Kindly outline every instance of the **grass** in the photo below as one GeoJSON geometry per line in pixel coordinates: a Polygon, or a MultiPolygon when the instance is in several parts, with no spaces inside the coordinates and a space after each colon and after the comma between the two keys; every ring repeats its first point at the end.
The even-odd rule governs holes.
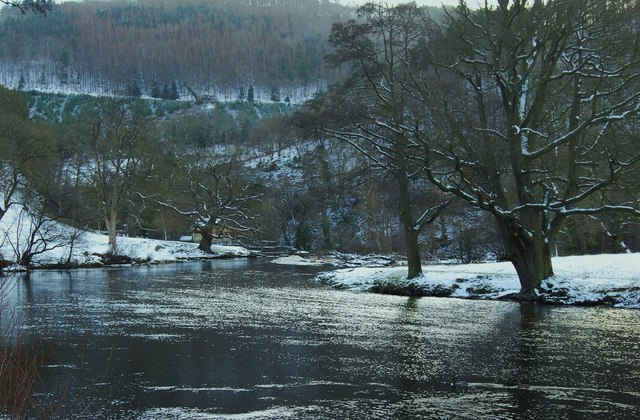
{"type": "Polygon", "coordinates": [[[0,418],[23,418],[35,416],[43,418],[51,418],[55,410],[51,407],[45,407],[38,398],[37,390],[43,383],[40,373],[40,369],[44,361],[45,353],[43,345],[29,342],[18,329],[13,310],[9,310],[5,300],[16,286],[18,280],[14,274],[7,275],[0,272],[0,418]]]}
{"type": "Polygon", "coordinates": [[[36,398],[36,388],[42,383],[39,371],[44,353],[40,347],[26,344],[20,335],[15,337],[3,335],[3,342],[0,351],[0,416],[7,416],[11,418],[23,418],[28,416],[39,404],[36,398]]]}

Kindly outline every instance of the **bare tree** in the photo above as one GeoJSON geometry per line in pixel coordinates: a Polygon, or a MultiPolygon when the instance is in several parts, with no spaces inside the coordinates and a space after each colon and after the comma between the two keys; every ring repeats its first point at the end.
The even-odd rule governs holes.
{"type": "Polygon", "coordinates": [[[216,156],[207,152],[199,154],[195,153],[180,154],[176,163],[180,170],[179,175],[175,177],[171,195],[178,199],[158,202],[164,206],[170,208],[191,220],[195,232],[201,236],[199,248],[210,254],[213,239],[217,237],[242,237],[259,229],[255,223],[261,211],[261,197],[260,186],[246,176],[247,170],[235,154],[231,156],[216,156]]]}
{"type": "Polygon", "coordinates": [[[35,257],[52,250],[66,246],[69,241],[69,236],[60,225],[47,216],[47,200],[41,197],[37,198],[33,197],[18,208],[18,218],[13,220],[13,225],[6,226],[10,232],[0,232],[13,251],[14,259],[18,265],[25,267],[31,267],[35,257]]]}
{"type": "Polygon", "coordinates": [[[76,125],[78,158],[76,164],[79,165],[78,172],[85,182],[91,189],[99,204],[108,235],[112,253],[117,251],[117,221],[127,194],[133,191],[136,185],[143,181],[149,176],[152,163],[151,157],[155,151],[149,144],[149,119],[144,113],[120,100],[101,103],[81,117],[76,125]]]}
{"type": "Polygon", "coordinates": [[[53,175],[58,171],[60,163],[52,156],[43,156],[38,161],[38,171],[32,170],[29,177],[21,181],[18,190],[14,195],[12,209],[13,215],[3,222],[0,231],[0,246],[6,245],[12,250],[14,262],[29,269],[33,264],[34,258],[58,248],[69,247],[69,256],[78,240],[80,233],[76,230],[59,222],[66,214],[71,205],[62,207],[58,200],[65,200],[60,197],[60,179],[53,175]]]}
{"type": "Polygon", "coordinates": [[[20,202],[19,195],[20,189],[26,187],[26,180],[32,176],[33,172],[39,170],[38,166],[43,158],[50,153],[52,144],[49,131],[29,120],[27,106],[19,93],[0,86],[0,220],[12,205],[20,202]]]}
{"type": "Polygon", "coordinates": [[[8,5],[19,9],[23,13],[30,11],[46,14],[46,12],[51,10],[53,4],[53,0],[20,0],[16,1],[6,0],[0,0],[0,4],[8,5]]]}
{"type": "Polygon", "coordinates": [[[408,264],[408,278],[413,278],[422,274],[419,236],[425,227],[436,219],[449,200],[432,191],[426,200],[424,195],[429,189],[423,166],[415,158],[421,154],[421,146],[419,140],[409,128],[415,125],[415,101],[406,87],[410,74],[413,51],[424,41],[427,34],[425,23],[428,19],[415,3],[394,6],[370,3],[357,10],[361,21],[352,20],[345,23],[334,24],[329,41],[336,47],[328,59],[335,65],[353,65],[351,76],[347,82],[333,88],[329,95],[316,105],[322,119],[319,124],[320,131],[326,135],[348,142],[359,152],[368,158],[371,166],[390,177],[398,194],[397,209],[404,231],[408,264]]]}
{"type": "Polygon", "coordinates": [[[28,139],[25,135],[25,123],[27,119],[26,108],[17,93],[8,90],[0,86],[0,207],[0,221],[10,207],[15,204],[14,197],[20,185],[22,179],[21,170],[26,159],[20,159],[21,153],[17,153],[21,148],[22,142],[28,139]]]}
{"type": "Polygon", "coordinates": [[[486,5],[474,12],[463,3],[448,14],[446,23],[436,31],[433,42],[424,54],[433,65],[413,68],[410,87],[424,105],[425,115],[421,123],[410,129],[423,142],[425,166],[430,180],[442,190],[451,193],[492,214],[497,222],[507,258],[513,263],[521,282],[521,298],[532,298],[543,280],[553,275],[551,256],[552,242],[566,219],[575,215],[595,215],[609,210],[638,214],[638,197],[615,193],[631,177],[637,176],[640,147],[637,140],[637,116],[640,109],[640,49],[640,39],[637,25],[639,9],[636,1],[566,0],[549,1],[499,0],[497,8],[486,5]]]}

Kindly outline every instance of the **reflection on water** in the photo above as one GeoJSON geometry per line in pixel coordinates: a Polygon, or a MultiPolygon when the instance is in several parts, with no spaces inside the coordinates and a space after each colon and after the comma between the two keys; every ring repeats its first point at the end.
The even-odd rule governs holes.
{"type": "Polygon", "coordinates": [[[5,299],[14,309],[23,331],[49,344],[50,351],[43,370],[49,391],[69,385],[74,389],[66,413],[81,416],[200,418],[351,418],[359,416],[370,418],[569,418],[634,418],[640,405],[639,311],[521,305],[515,303],[431,298],[413,298],[357,293],[316,287],[313,268],[288,269],[248,260],[228,260],[204,263],[124,269],[33,273],[28,280],[20,280],[5,299]]]}

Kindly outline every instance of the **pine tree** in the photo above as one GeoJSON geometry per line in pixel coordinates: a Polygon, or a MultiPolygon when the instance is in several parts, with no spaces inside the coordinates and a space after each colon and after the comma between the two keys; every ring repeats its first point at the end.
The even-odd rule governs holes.
{"type": "Polygon", "coordinates": [[[179,95],[177,85],[175,81],[175,79],[172,83],[170,93],[170,99],[174,100],[178,100],[179,99],[179,95]]]}
{"type": "Polygon", "coordinates": [[[250,102],[254,102],[254,89],[252,85],[250,85],[248,90],[247,97],[247,101],[250,102]]]}
{"type": "Polygon", "coordinates": [[[161,97],[163,98],[161,99],[171,99],[171,95],[168,87],[166,83],[163,86],[162,93],[161,97]]]}
{"type": "Polygon", "coordinates": [[[273,102],[279,102],[280,100],[280,93],[278,88],[276,87],[272,87],[271,91],[270,100],[273,102]]]}
{"type": "Polygon", "coordinates": [[[154,81],[151,88],[150,96],[154,98],[161,98],[162,94],[159,83],[154,81]]]}
{"type": "Polygon", "coordinates": [[[142,93],[140,88],[136,81],[132,83],[127,85],[127,95],[129,96],[136,97],[140,97],[142,93]]]}
{"type": "Polygon", "coordinates": [[[21,74],[19,80],[17,88],[18,91],[20,91],[24,90],[26,83],[26,81],[24,75],[21,74]]]}

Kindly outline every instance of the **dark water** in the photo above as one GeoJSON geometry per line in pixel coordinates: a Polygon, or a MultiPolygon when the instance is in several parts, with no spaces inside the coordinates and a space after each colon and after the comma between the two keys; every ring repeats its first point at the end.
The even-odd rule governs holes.
{"type": "Polygon", "coordinates": [[[5,308],[12,308],[12,323],[20,325],[23,333],[42,343],[48,358],[42,368],[45,385],[40,398],[54,401],[64,395],[60,416],[130,418],[535,418],[592,418],[623,419],[640,417],[640,311],[597,308],[546,307],[500,302],[387,296],[334,290],[316,286],[312,269],[276,267],[260,261],[233,260],[217,262],[110,270],[81,270],[68,273],[39,272],[19,281],[3,301],[5,308]],[[453,379],[464,382],[458,390],[450,387],[453,379]]]}

